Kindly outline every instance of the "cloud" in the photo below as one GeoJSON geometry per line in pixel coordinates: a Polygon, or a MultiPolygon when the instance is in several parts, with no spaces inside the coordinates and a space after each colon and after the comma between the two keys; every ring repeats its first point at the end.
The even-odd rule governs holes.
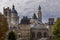
{"type": "Polygon", "coordinates": [[[11,9],[13,4],[14,4],[16,8],[16,10],[17,10],[20,17],[21,19],[21,16],[27,15],[26,16],[32,17],[32,14],[35,13],[37,14],[38,10],[38,6],[40,5],[42,10],[41,9],[43,16],[43,21],[46,21],[44,19],[46,18],[46,20],[50,17],[52,17],[56,18],[60,16],[60,0],[0,0],[0,5],[1,5],[0,9],[1,13],[3,11],[3,7],[5,7],[9,6],[11,9]]]}

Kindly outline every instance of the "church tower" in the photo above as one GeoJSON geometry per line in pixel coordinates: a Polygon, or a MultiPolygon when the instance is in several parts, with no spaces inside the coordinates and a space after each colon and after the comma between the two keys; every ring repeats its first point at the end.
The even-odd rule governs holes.
{"type": "Polygon", "coordinates": [[[10,24],[11,20],[11,9],[9,7],[5,8],[4,6],[3,11],[4,15],[7,19],[8,25],[9,30],[10,28],[11,24],[10,26],[11,22],[10,24]]]}
{"type": "Polygon", "coordinates": [[[42,16],[41,7],[39,5],[38,12],[38,19],[41,23],[42,21],[42,16]]]}
{"type": "Polygon", "coordinates": [[[14,5],[12,6],[11,15],[11,23],[14,28],[17,29],[19,21],[19,17],[14,5]]]}
{"type": "Polygon", "coordinates": [[[4,16],[7,18],[9,30],[13,30],[18,29],[17,26],[18,28],[19,18],[19,17],[14,5],[13,4],[12,9],[8,7],[7,8],[3,8],[4,16]]]}
{"type": "Polygon", "coordinates": [[[32,17],[33,19],[37,19],[37,17],[35,13],[34,13],[32,17]]]}

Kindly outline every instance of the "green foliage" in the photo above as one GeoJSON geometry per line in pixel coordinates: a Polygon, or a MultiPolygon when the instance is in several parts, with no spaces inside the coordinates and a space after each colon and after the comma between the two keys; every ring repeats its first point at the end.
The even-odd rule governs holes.
{"type": "Polygon", "coordinates": [[[57,20],[53,28],[53,32],[55,40],[60,40],[60,18],[57,18],[57,20]]]}
{"type": "Polygon", "coordinates": [[[8,35],[8,40],[16,40],[16,36],[14,32],[12,30],[8,35]]]}
{"type": "Polygon", "coordinates": [[[0,40],[5,40],[6,34],[7,30],[8,32],[8,27],[7,18],[3,15],[0,13],[0,40]]]}

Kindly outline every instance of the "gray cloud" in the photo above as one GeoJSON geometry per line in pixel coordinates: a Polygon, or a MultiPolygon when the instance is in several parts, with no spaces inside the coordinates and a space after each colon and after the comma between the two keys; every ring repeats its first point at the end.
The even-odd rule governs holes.
{"type": "Polygon", "coordinates": [[[16,6],[16,10],[17,10],[20,17],[21,18],[23,18],[21,17],[25,15],[31,17],[33,13],[36,13],[37,15],[38,9],[39,4],[40,5],[42,9],[43,19],[44,23],[45,22],[47,21],[49,17],[54,17],[55,18],[60,17],[60,0],[0,0],[0,6],[1,4],[0,10],[2,13],[4,5],[5,7],[9,6],[11,8],[13,4],[16,6]],[[44,20],[45,19],[47,20],[44,20]]]}

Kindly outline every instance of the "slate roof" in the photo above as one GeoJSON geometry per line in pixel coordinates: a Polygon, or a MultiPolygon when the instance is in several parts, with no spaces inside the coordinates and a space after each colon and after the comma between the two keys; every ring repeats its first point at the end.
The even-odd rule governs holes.
{"type": "Polygon", "coordinates": [[[19,24],[30,24],[30,19],[25,16],[21,19],[21,23],[19,24]]]}
{"type": "Polygon", "coordinates": [[[14,5],[13,5],[11,13],[13,13],[17,14],[17,12],[14,5]]]}

